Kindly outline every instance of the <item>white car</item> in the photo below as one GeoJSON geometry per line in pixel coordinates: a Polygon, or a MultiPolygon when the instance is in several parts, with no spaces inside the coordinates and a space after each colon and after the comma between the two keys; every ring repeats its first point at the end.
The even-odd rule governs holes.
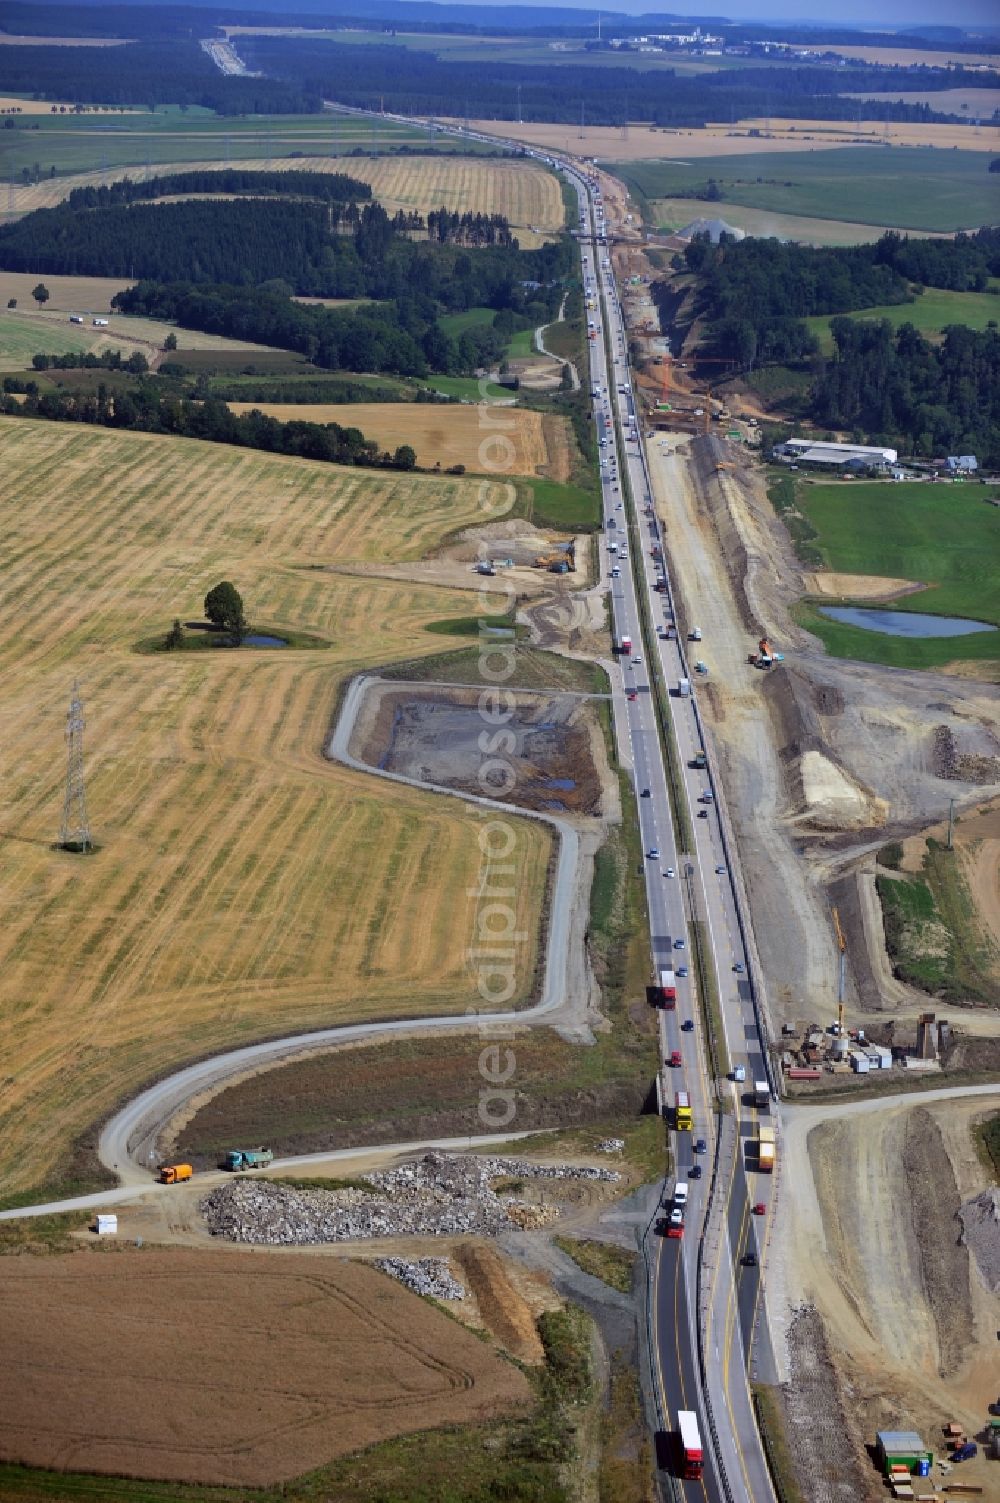
{"type": "Polygon", "coordinates": [[[675,875],[675,870],[671,867],[667,867],[664,872],[664,876],[668,878],[673,878],[675,875]]]}

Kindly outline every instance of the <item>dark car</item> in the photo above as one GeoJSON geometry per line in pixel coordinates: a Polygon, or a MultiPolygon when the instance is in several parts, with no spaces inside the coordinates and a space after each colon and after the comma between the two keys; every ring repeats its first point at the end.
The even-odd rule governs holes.
{"type": "Polygon", "coordinates": [[[746,1267],[753,1268],[758,1266],[758,1259],[755,1252],[750,1251],[744,1254],[741,1260],[741,1264],[746,1267]]]}
{"type": "Polygon", "coordinates": [[[651,795],[649,788],[643,788],[641,791],[641,798],[649,798],[651,795]]]}
{"type": "Polygon", "coordinates": [[[695,1153],[703,1153],[707,1151],[707,1145],[706,1140],[700,1138],[695,1141],[693,1148],[695,1153]]]}
{"type": "Polygon", "coordinates": [[[694,1164],[689,1167],[687,1174],[689,1179],[700,1179],[702,1176],[702,1166],[699,1164],[694,1164]]]}
{"type": "Polygon", "coordinates": [[[693,1031],[694,1027],[693,1019],[685,1019],[681,1025],[682,1031],[686,1031],[688,1032],[693,1031]]]}

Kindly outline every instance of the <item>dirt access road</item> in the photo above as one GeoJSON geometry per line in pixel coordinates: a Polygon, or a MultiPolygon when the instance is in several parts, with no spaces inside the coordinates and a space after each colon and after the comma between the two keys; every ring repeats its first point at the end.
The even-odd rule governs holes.
{"type": "Polygon", "coordinates": [[[785,802],[769,713],[757,677],[747,672],[747,651],[756,641],[737,604],[713,519],[704,506],[689,441],[683,435],[658,435],[646,442],[656,505],[664,524],[687,631],[696,625],[703,632],[702,657],[710,666],[709,679],[697,688],[707,719],[715,733],[745,869],[759,948],[770,979],[771,1002],[784,997],[787,1003],[827,992],[836,966],[833,937],[819,895],[802,880],[801,868],[782,820],[785,802]]]}

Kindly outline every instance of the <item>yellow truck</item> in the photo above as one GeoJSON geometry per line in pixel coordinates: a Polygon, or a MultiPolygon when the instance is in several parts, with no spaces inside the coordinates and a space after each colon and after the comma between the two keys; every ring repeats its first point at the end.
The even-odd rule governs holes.
{"type": "Polygon", "coordinates": [[[164,1184],[174,1184],[190,1179],[194,1173],[191,1165],[183,1163],[170,1165],[162,1166],[159,1173],[160,1182],[164,1184]]]}
{"type": "Polygon", "coordinates": [[[758,1171],[764,1173],[770,1173],[774,1171],[776,1148],[775,1129],[768,1125],[761,1125],[758,1130],[757,1146],[758,1150],[758,1171]]]}

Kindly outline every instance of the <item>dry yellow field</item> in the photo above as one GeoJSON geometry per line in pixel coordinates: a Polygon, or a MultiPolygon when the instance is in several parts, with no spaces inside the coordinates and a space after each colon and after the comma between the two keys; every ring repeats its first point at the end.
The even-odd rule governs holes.
{"type": "MultiPolygon", "coordinates": [[[[623,140],[618,127],[585,127],[584,132],[569,124],[502,124],[504,136],[577,156],[596,156],[605,161],[665,160],[687,162],[706,157],[737,156],[804,148],[819,150],[837,148],[868,140],[903,145],[931,146],[997,153],[996,135],[986,128],[977,133],[972,125],[926,125],[884,121],[836,122],[801,119],[792,121],[741,120],[733,124],[712,124],[697,130],[655,128],[638,124],[630,125],[628,140],[623,140]],[[753,128],[768,134],[753,138],[747,133],[753,128]]],[[[475,121],[472,128],[496,131],[497,122],[475,121]]]]}
{"type": "MultiPolygon", "coordinates": [[[[305,405],[256,403],[229,403],[232,412],[241,413],[256,409],[283,421],[300,420],[358,428],[386,450],[404,444],[414,447],[420,467],[464,465],[470,472],[496,473],[501,444],[503,473],[535,475],[551,462],[541,413],[525,410],[490,407],[484,411],[477,405],[406,403],[330,404],[305,405]]],[[[556,420],[566,427],[565,417],[556,420]]]]}
{"type": "MultiPolygon", "coordinates": [[[[240,160],[242,169],[266,168],[293,171],[345,172],[372,185],[373,194],[391,214],[401,209],[424,213],[439,208],[506,215],[524,247],[531,247],[563,230],[566,214],[556,176],[531,162],[452,157],[440,155],[385,157],[280,157],[240,160]]],[[[148,173],[142,168],[113,168],[72,175],[17,189],[15,202],[18,213],[59,203],[73,188],[115,181],[127,175],[140,179],[190,169],[194,163],[159,164],[148,173]]],[[[226,164],[220,160],[198,163],[199,168],[223,169],[226,164]]]]}
{"type": "MultiPolygon", "coordinates": [[[[359,666],[440,651],[450,640],[424,631],[427,621],[469,614],[468,593],[323,570],[323,564],[419,559],[447,533],[480,517],[479,481],[344,469],[190,441],[0,418],[0,553],[8,629],[0,638],[0,706],[5,770],[0,786],[4,866],[0,889],[0,1194],[15,1192],[56,1173],[71,1137],[157,1071],[242,1040],[369,1016],[458,1011],[477,1002],[465,952],[473,941],[474,889],[481,868],[475,826],[462,804],[372,779],[326,762],[322,748],[343,678],[359,666]],[[311,630],[329,639],[329,649],[139,656],[132,645],[181,619],[199,618],[204,591],[222,577],[236,581],[256,622],[311,630]],[[97,854],[85,858],[54,850],[63,800],[65,712],[78,675],[86,708],[88,798],[97,854]]],[[[515,821],[518,927],[530,936],[519,957],[519,997],[530,991],[551,841],[537,821],[515,821]]]]}
{"type": "Polygon", "coordinates": [[[42,280],[51,295],[44,307],[45,313],[60,312],[87,312],[103,314],[109,312],[111,299],[117,292],[134,284],[128,280],[102,277],[54,276],[12,272],[0,270],[0,304],[5,307],[10,298],[17,299],[19,311],[36,310],[37,306],[32,298],[32,289],[42,280]]]}
{"type": "Polygon", "coordinates": [[[837,45],[834,50],[840,55],[886,66],[913,66],[987,68],[991,70],[1000,68],[1000,56],[993,54],[982,54],[917,49],[870,46],[862,45],[837,45]]]}

